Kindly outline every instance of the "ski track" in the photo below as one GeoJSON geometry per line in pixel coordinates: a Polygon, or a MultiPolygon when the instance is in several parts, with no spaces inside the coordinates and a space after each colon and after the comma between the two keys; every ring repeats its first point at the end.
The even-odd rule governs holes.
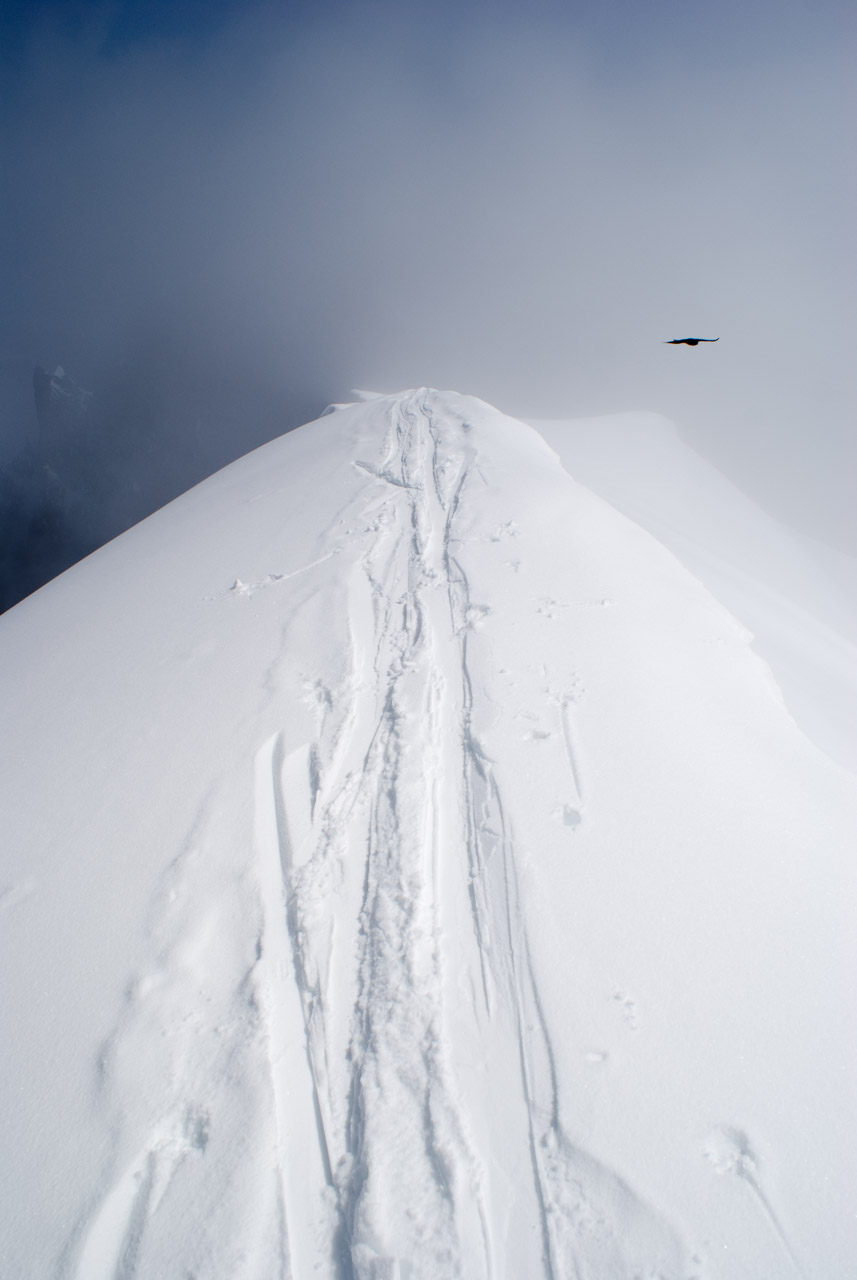
{"type": "Polygon", "coordinates": [[[747,1187],[777,1241],[788,1264],[789,1270],[801,1280],[809,1279],[791,1243],[783,1225],[760,1180],[758,1172],[758,1159],[747,1135],[743,1130],[728,1126],[719,1126],[710,1133],[703,1152],[708,1161],[719,1175],[732,1175],[747,1187]]]}
{"type": "MultiPolygon", "coordinates": [[[[248,866],[209,882],[206,860],[178,859],[155,940],[156,972],[140,982],[111,1039],[104,1078],[134,1081],[134,1056],[153,1040],[153,1018],[165,1019],[165,1087],[151,1101],[148,1137],[116,1139],[113,1177],[78,1236],[75,1280],[158,1275],[159,1207],[176,1185],[203,1187],[200,1213],[216,1216],[209,1163],[219,1159],[236,1224],[233,1261],[192,1262],[195,1276],[328,1277],[332,1280],[655,1280],[683,1280],[684,1251],[669,1227],[617,1176],[571,1142],[561,1122],[557,1061],[528,938],[511,814],[503,800],[502,767],[482,747],[471,654],[474,621],[485,613],[473,601],[457,524],[463,497],[487,484],[467,425],[433,413],[430,391],[393,399],[381,461],[353,461],[365,482],[347,515],[353,564],[347,586],[348,665],[334,686],[308,681],[317,714],[316,739],[287,754],[283,731],[266,739],[255,756],[252,849],[248,866]],[[222,1134],[210,1118],[238,1079],[243,1092],[222,1134]],[[192,907],[203,885],[208,907],[198,921],[192,907]]],[[[577,820],[585,798],[568,694],[557,700],[577,820]]],[[[183,1247],[186,1258],[205,1256],[204,1240],[183,1247]]],[[[216,829],[216,803],[203,822],[216,829]]]]}
{"type": "MultiPolygon", "coordinates": [[[[620,1179],[572,1144],[560,1125],[555,1054],[535,979],[519,889],[514,840],[495,770],[480,744],[468,647],[474,607],[455,537],[456,514],[467,485],[484,484],[465,430],[433,419],[429,393],[419,392],[393,401],[384,458],[353,465],[384,489],[365,507],[366,545],[355,565],[349,589],[352,670],[307,757],[314,762],[313,799],[296,800],[301,788],[283,787],[274,744],[267,746],[262,774],[273,779],[281,851],[291,804],[311,808],[311,855],[296,869],[281,855],[282,881],[262,876],[266,926],[276,971],[291,968],[301,1004],[305,1046],[302,1091],[316,1112],[322,1179],[335,1196],[335,1246],[328,1273],[339,1278],[542,1276],[546,1279],[684,1275],[680,1247],[670,1231],[620,1179]],[[501,1083],[492,1093],[491,1066],[499,1061],[518,1075],[516,1114],[512,1114],[501,1083]],[[447,1046],[463,1041],[483,1067],[457,1068],[447,1046]],[[443,946],[453,937],[471,972],[452,973],[443,946]],[[512,1183],[523,1150],[528,1152],[529,1192],[512,1183]],[[509,1136],[494,1150],[498,1122],[509,1136]]],[[[578,805],[584,800],[567,699],[560,706],[563,739],[578,805]]],[[[283,1032],[271,1020],[272,1073],[281,1071],[283,1032]]],[[[296,1089],[275,1085],[286,1129],[296,1089]]],[[[295,1210],[284,1193],[290,1240],[295,1210]]]]}

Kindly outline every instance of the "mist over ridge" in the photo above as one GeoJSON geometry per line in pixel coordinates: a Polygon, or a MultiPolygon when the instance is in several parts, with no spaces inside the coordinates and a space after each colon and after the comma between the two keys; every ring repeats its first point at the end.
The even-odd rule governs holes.
{"type": "Polygon", "coordinates": [[[518,415],[575,417],[643,407],[675,418],[686,438],[780,519],[844,547],[855,547],[848,479],[854,465],[852,198],[845,169],[853,23],[839,4],[718,8],[656,4],[645,16],[619,3],[575,8],[331,4],[290,9],[223,6],[142,29],[139,6],[77,8],[76,25],[45,5],[8,46],[4,105],[6,283],[1,315],[3,536],[49,576],[61,558],[83,552],[231,459],[320,412],[354,386],[457,386],[518,415]],[[45,483],[45,456],[29,385],[36,365],[51,373],[58,366],[93,396],[90,417],[59,447],[61,491],[45,483]],[[688,332],[722,337],[716,348],[692,350],[661,345],[688,332]]]}

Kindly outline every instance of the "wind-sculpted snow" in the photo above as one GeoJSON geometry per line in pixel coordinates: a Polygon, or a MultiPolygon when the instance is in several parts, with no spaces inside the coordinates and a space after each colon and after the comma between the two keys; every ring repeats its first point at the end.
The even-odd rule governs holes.
{"type": "MultiPolygon", "coordinates": [[[[537,434],[472,400],[422,390],[342,409],[220,474],[123,540],[145,567],[123,587],[119,542],[76,571],[76,599],[115,587],[111,604],[71,619],[62,669],[46,679],[40,714],[54,736],[33,736],[52,795],[43,846],[25,840],[30,804],[9,807],[13,848],[33,850],[0,886],[0,910],[10,923],[7,972],[34,995],[14,1010],[25,1051],[6,1066],[9,1098],[28,1077],[31,1100],[11,1122],[16,1175],[3,1185],[3,1254],[13,1273],[70,1277],[328,1277],[332,1280],[743,1280],[848,1274],[854,1225],[841,1212],[855,1160],[842,1125],[850,1094],[836,1057],[847,1038],[854,786],[794,729],[742,629],[659,546],[569,479],[537,434]],[[62,1074],[37,1058],[50,1009],[66,1055],[62,1074]],[[49,1160],[56,1201],[39,1209],[26,1192],[49,1160]],[[85,697],[86,750],[70,752],[67,722],[85,697]],[[52,1113],[60,1139],[52,1149],[43,1136],[52,1113]]],[[[20,663],[50,592],[9,616],[6,652],[20,663]]]]}

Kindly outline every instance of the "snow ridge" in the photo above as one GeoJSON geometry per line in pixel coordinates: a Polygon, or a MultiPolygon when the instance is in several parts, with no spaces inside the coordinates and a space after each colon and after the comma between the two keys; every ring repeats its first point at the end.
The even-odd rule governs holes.
{"type": "MultiPolygon", "coordinates": [[[[49,775],[62,785],[52,821],[69,836],[61,848],[11,857],[1,902],[22,993],[30,966],[41,988],[63,990],[54,943],[68,892],[99,946],[94,962],[64,944],[84,1015],[68,1025],[70,1084],[45,1071],[19,1133],[77,1109],[65,1151],[88,1161],[49,1222],[18,1192],[12,1266],[30,1258],[61,1280],[158,1280],[168,1274],[211,1280],[748,1280],[760,1274],[833,1275],[851,1230],[834,1191],[854,1183],[845,1125],[790,1126],[814,1081],[832,1116],[848,1111],[829,1014],[847,1001],[854,808],[852,781],[798,735],[739,625],[655,542],[573,481],[538,434],[475,400],[421,389],[344,408],[237,464],[128,536],[149,569],[106,614],[116,653],[107,688],[90,657],[105,614],[79,621],[67,670],[45,672],[52,723],[66,726],[49,775]],[[94,706],[91,756],[68,749],[69,691],[86,688],[94,706]],[[177,543],[189,567],[171,590],[177,543]],[[94,780],[110,777],[116,783],[93,799],[94,780]]],[[[94,598],[118,586],[112,549],[75,572],[94,598]]],[[[21,1141],[9,1146],[35,1188],[42,1172],[21,1141]]],[[[23,996],[17,1014],[30,1035],[47,1024],[23,996]]]]}
{"type": "MultiPolygon", "coordinates": [[[[429,392],[418,392],[392,402],[385,456],[378,462],[354,460],[382,489],[368,510],[371,532],[350,579],[351,672],[349,698],[329,698],[320,740],[306,752],[313,849],[300,866],[294,866],[287,836],[279,838],[294,974],[301,997],[310,1076],[302,1091],[318,1118],[315,1162],[336,1199],[331,1266],[339,1276],[587,1276],[636,1274],[644,1259],[677,1277],[680,1251],[670,1233],[622,1182],[571,1144],[559,1125],[553,1050],[533,974],[518,890],[514,843],[491,762],[481,746],[467,654],[475,613],[468,578],[456,553],[456,518],[466,486],[481,483],[467,423],[433,414],[429,392]],[[453,974],[444,960],[444,936],[469,929],[469,967],[453,974]],[[468,1041],[476,1065],[463,1074],[449,1059],[447,1045],[468,1041]],[[532,1171],[526,1196],[509,1162],[527,1150],[532,1171]],[[500,1144],[492,1131],[501,1113],[508,1132],[500,1144]],[[508,1077],[516,1072],[519,1083],[510,1095],[508,1077]]],[[[277,784],[283,767],[268,744],[259,757],[261,774],[273,773],[281,829],[287,829],[294,790],[277,784]]],[[[308,1220],[302,1193],[285,1194],[287,1223],[308,1220]]],[[[272,1017],[272,1070],[276,1080],[282,1056],[272,1017]]],[[[567,722],[565,740],[574,767],[567,722]]]]}

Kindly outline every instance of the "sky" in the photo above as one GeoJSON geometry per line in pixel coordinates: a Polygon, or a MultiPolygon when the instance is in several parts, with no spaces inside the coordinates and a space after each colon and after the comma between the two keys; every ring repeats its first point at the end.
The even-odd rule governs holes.
{"type": "Polygon", "coordinates": [[[857,550],[851,479],[855,471],[854,142],[856,19],[845,0],[615,0],[518,3],[261,3],[143,0],[62,4],[1,0],[3,288],[0,292],[1,467],[18,468],[13,520],[23,527],[43,479],[32,461],[39,437],[28,388],[33,366],[61,367],[93,396],[91,440],[52,469],[65,484],[53,539],[88,548],[227,461],[365,386],[385,391],[426,384],[477,394],[517,416],[582,416],[645,408],[673,417],[688,440],[780,519],[844,549],[857,550]],[[666,338],[702,335],[721,340],[695,349],[664,345],[666,338]]]}

